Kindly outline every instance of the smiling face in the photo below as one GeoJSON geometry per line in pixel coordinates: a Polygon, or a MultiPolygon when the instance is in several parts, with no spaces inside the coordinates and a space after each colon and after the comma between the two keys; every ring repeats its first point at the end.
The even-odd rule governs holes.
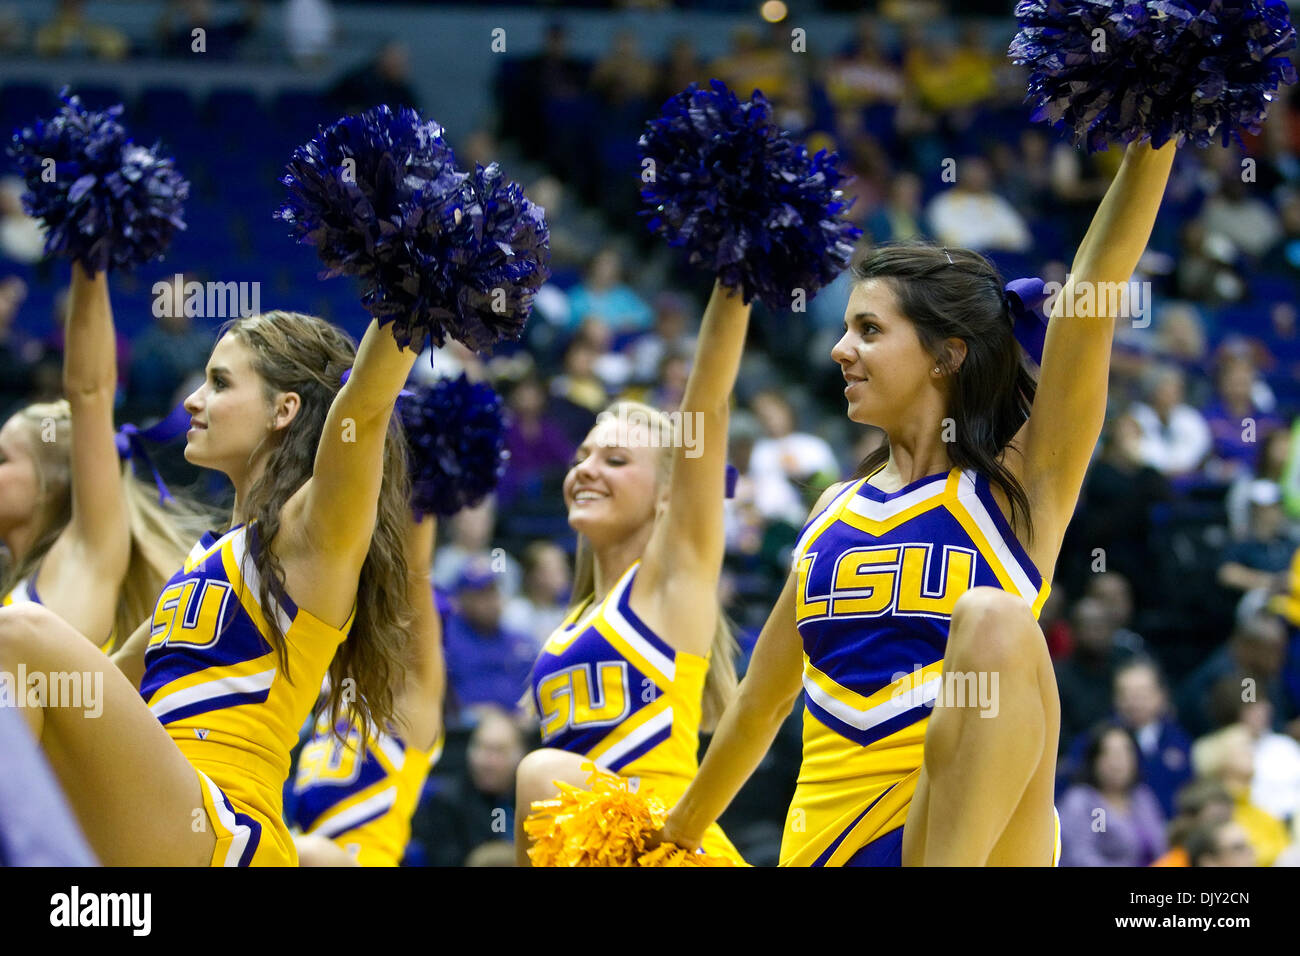
{"type": "Polygon", "coordinates": [[[184,454],[187,460],[196,465],[221,471],[234,478],[250,469],[253,457],[265,444],[273,417],[273,405],[267,398],[265,382],[253,367],[254,353],[242,341],[228,333],[218,341],[207,364],[204,383],[186,398],[184,406],[192,417],[184,454]]]}
{"type": "Polygon", "coordinates": [[[900,313],[896,297],[885,281],[870,279],[855,285],[846,309],[844,334],[831,351],[831,358],[840,365],[846,382],[845,394],[848,404],[848,418],[858,423],[875,425],[888,431],[897,424],[901,411],[917,406],[923,395],[942,397],[937,388],[938,377],[932,373],[937,361],[922,345],[913,323],[900,313]]]}
{"type": "Polygon", "coordinates": [[[659,489],[657,468],[664,448],[652,445],[651,428],[639,423],[628,423],[612,415],[598,422],[577,450],[573,464],[565,477],[563,492],[571,527],[593,541],[616,539],[635,533],[654,519],[659,489]]]}

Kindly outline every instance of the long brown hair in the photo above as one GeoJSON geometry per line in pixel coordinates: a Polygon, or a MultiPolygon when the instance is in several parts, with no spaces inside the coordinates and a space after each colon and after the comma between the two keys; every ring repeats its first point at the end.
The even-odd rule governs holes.
{"type": "MultiPolygon", "coordinates": [[[[720,602],[715,599],[716,623],[709,654],[709,665],[703,690],[701,730],[707,732],[713,729],[733,696],[738,684],[735,662],[738,647],[730,623],[720,602]]],[[[594,559],[591,548],[580,533],[575,556],[573,586],[569,608],[570,614],[593,599],[595,591],[594,559]]],[[[672,420],[660,410],[639,402],[619,400],[605,409],[609,414],[618,415],[624,411],[654,422],[664,436],[675,434],[675,426],[672,420]]],[[[673,453],[676,443],[672,441],[663,441],[657,463],[657,488],[670,478],[675,457],[673,453]]]]}
{"type": "MultiPolygon", "coordinates": [[[[327,414],[341,386],[342,374],[353,366],[357,346],[344,332],[319,318],[294,312],[272,311],[227,322],[220,331],[234,336],[253,352],[253,368],[264,381],[268,403],[279,392],[296,392],[302,403],[291,423],[278,433],[278,440],[243,506],[251,534],[255,530],[258,546],[250,548],[261,582],[260,601],[265,608],[286,597],[282,564],[269,546],[281,527],[281,508],[311,475],[327,414]]],[[[358,582],[356,615],[348,636],[335,655],[329,669],[330,691],[316,711],[327,709],[334,727],[344,714],[362,726],[385,726],[394,715],[393,677],[401,672],[412,614],[406,588],[408,574],[404,546],[404,530],[408,512],[409,484],[404,441],[396,415],[390,419],[383,452],[383,470],[376,524],[358,582]],[[356,694],[348,693],[348,681],[355,682],[356,694]]],[[[275,615],[266,615],[272,633],[268,636],[288,677],[286,641],[275,615]]]]}
{"type": "MultiPolygon", "coordinates": [[[[1001,462],[1001,454],[1028,417],[1037,386],[1022,358],[1023,353],[1014,336],[1012,319],[1003,294],[1004,282],[996,267],[983,255],[967,249],[941,248],[925,242],[909,241],[877,246],[853,265],[853,278],[857,284],[873,279],[883,279],[896,296],[901,312],[914,326],[923,348],[955,379],[947,414],[955,423],[953,441],[948,443],[948,456],[957,467],[974,469],[1007,494],[1014,524],[1018,517],[1028,539],[1032,539],[1032,522],[1027,495],[1015,475],[1001,462]],[[966,344],[967,354],[957,369],[942,343],[953,336],[966,344]]],[[[864,477],[889,460],[890,449],[887,441],[861,461],[853,479],[864,477]]]]}
{"type": "MultiPolygon", "coordinates": [[[[130,554],[126,572],[119,588],[113,627],[117,640],[124,640],[152,613],[159,594],[186,557],[191,546],[213,522],[214,514],[175,491],[171,503],[160,503],[156,489],[134,477],[131,460],[123,463],[123,491],[127,508],[130,536],[130,554]]],[[[32,546],[7,568],[0,582],[0,594],[6,594],[28,575],[32,575],[72,518],[71,471],[71,408],[64,399],[29,405],[16,413],[28,434],[38,489],[38,512],[32,546]]],[[[86,635],[97,643],[106,635],[86,635]]]]}

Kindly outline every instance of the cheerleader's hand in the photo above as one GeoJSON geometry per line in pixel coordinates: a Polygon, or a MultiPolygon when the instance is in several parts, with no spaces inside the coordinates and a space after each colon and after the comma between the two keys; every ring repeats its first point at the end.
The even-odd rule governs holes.
{"type": "Polygon", "coordinates": [[[675,826],[674,811],[670,811],[663,827],[650,833],[646,839],[646,850],[652,850],[664,843],[668,843],[690,851],[695,851],[699,849],[699,841],[690,839],[679,832],[675,826]]]}

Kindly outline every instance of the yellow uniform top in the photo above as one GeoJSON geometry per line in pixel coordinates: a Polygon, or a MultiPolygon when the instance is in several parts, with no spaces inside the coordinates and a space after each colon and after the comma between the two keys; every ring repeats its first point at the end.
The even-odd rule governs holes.
{"type": "Polygon", "coordinates": [[[255,532],[241,524],[218,538],[207,532],[159,596],[153,616],[140,694],[203,780],[205,807],[219,838],[214,864],[241,865],[256,864],[297,865],[297,852],[282,817],[283,791],[299,729],[307,721],[332,658],[350,629],[355,612],[338,628],[327,625],[286,598],[269,609],[260,602],[260,579],[251,554],[255,532]],[[275,614],[286,639],[287,670],[268,641],[268,614],[275,614]]]}
{"type": "MultiPolygon", "coordinates": [[[[943,662],[952,610],[959,596],[975,586],[994,586],[1020,595],[1037,616],[1050,590],[1011,531],[983,475],[954,468],[886,494],[861,479],[847,484],[825,509],[806,524],[791,557],[796,576],[795,618],[804,649],[804,737],[801,769],[783,837],[782,866],[901,865],[902,828],[920,772],[929,713],[944,687],[943,662]]],[[[985,683],[957,687],[972,707],[997,691],[985,683]]]]}
{"type": "MultiPolygon", "coordinates": [[[[629,604],[639,560],[625,572],[597,608],[586,604],[574,610],[547,640],[533,669],[532,692],[544,745],[587,756],[599,767],[638,780],[671,805],[677,801],[697,771],[703,689],[709,665],[709,659],[672,648],[637,616],[629,604]]],[[[715,824],[704,840],[705,851],[742,859],[715,824]]]]}
{"type": "Polygon", "coordinates": [[[442,754],[443,736],[427,751],[405,744],[397,734],[369,732],[363,758],[361,754],[361,730],[357,725],[341,722],[341,737],[332,733],[327,714],[317,719],[313,735],[300,752],[294,786],[296,822],[303,832],[323,835],[354,855],[362,866],[399,866],[410,838],[411,820],[431,768],[442,754]]]}

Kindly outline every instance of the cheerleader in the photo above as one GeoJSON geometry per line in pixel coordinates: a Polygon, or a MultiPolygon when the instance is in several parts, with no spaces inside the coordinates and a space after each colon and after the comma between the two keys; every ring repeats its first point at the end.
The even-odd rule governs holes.
{"type": "Polygon", "coordinates": [[[385,732],[368,729],[363,747],[361,728],[347,725],[340,740],[324,713],[316,722],[314,733],[299,755],[294,787],[296,821],[302,832],[294,837],[301,865],[328,866],[348,865],[399,866],[410,836],[410,823],[430,770],[442,752],[442,711],[445,685],[440,618],[435,607],[430,577],[436,519],[409,517],[406,530],[408,595],[413,613],[411,628],[413,657],[400,674],[394,694],[394,726],[385,732]]]}
{"type": "MultiPolygon", "coordinates": [[[[562,487],[570,523],[580,537],[570,613],[544,646],[532,671],[531,694],[545,748],[526,755],[517,772],[516,854],[519,865],[529,865],[529,839],[522,825],[533,802],[555,796],[557,781],[583,786],[588,763],[631,779],[631,785],[675,802],[697,769],[698,733],[720,714],[735,685],[734,642],[716,596],[724,549],[723,514],[728,408],[746,336],[750,307],[719,282],[715,285],[703,318],[694,362],[678,418],[637,403],[619,402],[603,413],[580,446],[562,487]]],[[[744,862],[715,823],[703,829],[700,837],[709,853],[744,862]]]]}
{"type": "Polygon", "coordinates": [[[155,611],[113,658],[122,670],[111,669],[80,633],[45,608],[29,604],[0,609],[0,669],[102,675],[102,706],[97,717],[68,706],[28,706],[22,712],[43,748],[99,861],[111,865],[294,865],[298,859],[282,814],[282,789],[294,744],[328,670],[332,679],[329,712],[338,718],[347,686],[359,719],[381,726],[393,716],[391,678],[401,662],[408,608],[403,533],[407,495],[404,450],[391,413],[417,354],[372,322],[357,350],[345,334],[322,320],[296,313],[271,312],[230,322],[212,352],[202,385],[184,401],[192,420],[185,450],[187,461],[226,473],[236,490],[228,529],[202,538],[159,596],[155,611]]]}
{"type": "Polygon", "coordinates": [[[116,386],[116,354],[106,271],[91,273],[74,261],[64,348],[63,376],[65,400],[33,404],[15,413],[0,429],[0,537],[9,552],[9,562],[0,587],[5,606],[23,602],[41,603],[108,653],[119,636],[129,634],[152,609],[154,597],[207,523],[199,509],[175,501],[165,508],[154,491],[132,476],[130,459],[121,463],[115,443],[113,409],[116,386]]]}
{"type": "Polygon", "coordinates": [[[1079,249],[1046,334],[1037,389],[1022,363],[1013,327],[1025,308],[982,255],[915,244],[880,248],[856,265],[843,335],[831,353],[843,372],[849,419],[883,428],[889,441],[865,460],[853,480],[830,487],[817,503],[793,552],[791,574],[762,633],[736,701],[723,718],[700,772],[665,822],[663,840],[693,848],[759,762],[801,691],[805,701],[803,761],[783,836],[782,865],[1050,865],[1060,841],[1052,800],[1059,727],[1059,701],[1045,641],[1036,623],[1105,413],[1109,354],[1116,316],[1105,312],[1060,314],[1083,290],[1128,282],[1151,232],[1175,150],[1132,144],[1079,249]]]}

